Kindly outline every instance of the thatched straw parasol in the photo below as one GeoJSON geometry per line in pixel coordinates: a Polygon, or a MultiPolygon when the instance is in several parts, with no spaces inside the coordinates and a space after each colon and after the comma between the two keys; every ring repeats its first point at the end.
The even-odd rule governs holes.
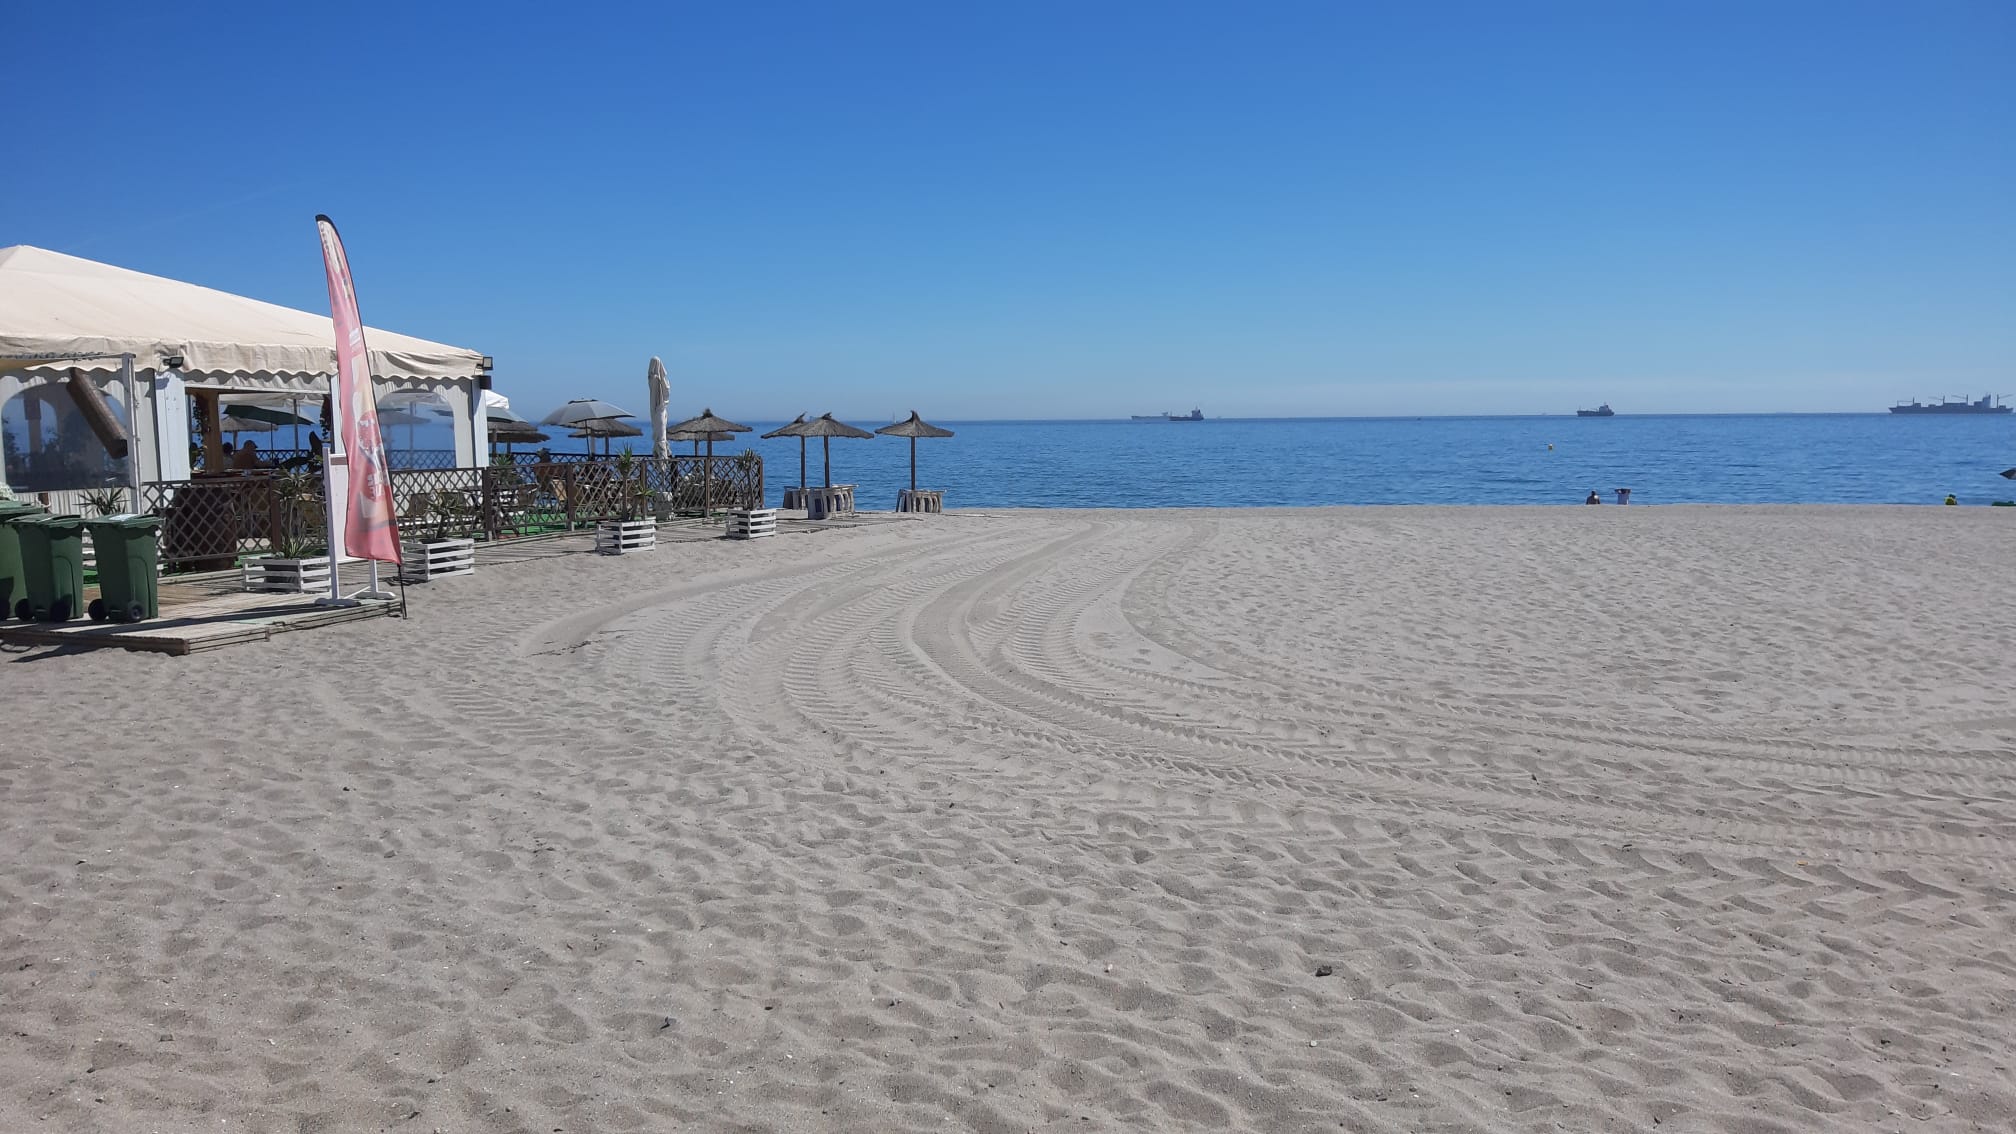
{"type": "Polygon", "coordinates": [[[824,459],[825,487],[832,488],[830,460],[830,441],[833,437],[872,439],[873,433],[835,420],[829,412],[807,422],[800,429],[799,435],[806,437],[817,437],[821,439],[824,459]]]}
{"type": "Polygon", "coordinates": [[[550,440],[549,436],[530,423],[520,419],[513,420],[499,419],[493,408],[488,426],[488,440],[492,446],[502,444],[507,454],[511,451],[511,446],[518,443],[537,444],[550,440]]]}
{"type": "Polygon", "coordinates": [[[806,439],[802,429],[807,425],[806,417],[802,412],[791,422],[775,430],[761,435],[762,440],[783,437],[797,437],[801,444],[801,481],[800,488],[802,493],[807,486],[806,463],[806,439]]]}
{"type": "Polygon", "coordinates": [[[916,442],[919,437],[948,438],[955,436],[953,432],[922,421],[917,412],[913,410],[908,420],[877,429],[876,434],[909,438],[910,444],[910,488],[912,493],[917,492],[916,463],[916,442]]]}
{"type": "Polygon", "coordinates": [[[697,432],[673,432],[668,430],[667,437],[668,442],[691,442],[694,446],[693,456],[700,456],[700,446],[702,442],[729,441],[735,439],[735,434],[727,431],[697,432]]]}
{"type": "Polygon", "coordinates": [[[599,438],[604,440],[604,456],[610,455],[611,439],[619,437],[638,437],[643,435],[642,428],[634,424],[612,418],[586,419],[576,424],[575,431],[568,435],[573,438],[590,440],[590,452],[592,456],[592,439],[599,438]]]}
{"type": "Polygon", "coordinates": [[[706,444],[706,460],[703,466],[703,512],[711,512],[711,475],[713,434],[750,432],[751,427],[730,421],[713,414],[711,408],[706,408],[701,415],[671,426],[668,430],[668,437],[673,434],[696,434],[702,436],[706,444]]]}

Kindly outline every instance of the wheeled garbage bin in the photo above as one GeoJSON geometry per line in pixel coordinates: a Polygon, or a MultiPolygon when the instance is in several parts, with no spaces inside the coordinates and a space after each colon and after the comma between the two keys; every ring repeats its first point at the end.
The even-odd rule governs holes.
{"type": "Polygon", "coordinates": [[[19,536],[26,595],[15,603],[16,618],[58,622],[72,620],[83,613],[83,587],[82,518],[75,515],[44,515],[16,520],[10,525],[19,536]]]}
{"type": "Polygon", "coordinates": [[[100,597],[90,603],[87,612],[94,621],[135,622],[158,617],[158,585],[159,533],[162,521],[159,516],[123,514],[86,521],[95,548],[100,597]]]}
{"type": "Polygon", "coordinates": [[[16,603],[26,596],[26,586],[18,533],[13,526],[13,522],[30,517],[46,514],[46,508],[24,500],[0,500],[0,619],[12,617],[16,603]]]}

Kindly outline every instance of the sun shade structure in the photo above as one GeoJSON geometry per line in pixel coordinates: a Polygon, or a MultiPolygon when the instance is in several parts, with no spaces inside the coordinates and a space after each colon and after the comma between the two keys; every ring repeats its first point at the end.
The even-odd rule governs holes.
{"type": "Polygon", "coordinates": [[[613,418],[594,418],[576,423],[574,431],[568,436],[578,439],[589,439],[592,453],[592,441],[597,438],[604,439],[604,456],[609,453],[611,439],[619,437],[636,437],[644,435],[640,426],[613,418]]]}
{"type": "Polygon", "coordinates": [[[265,422],[275,426],[314,425],[314,421],[289,410],[272,408],[255,403],[226,402],[224,406],[225,416],[244,422],[249,421],[265,422]]]}
{"type": "Polygon", "coordinates": [[[550,436],[528,422],[520,421],[499,421],[493,415],[488,432],[491,444],[503,444],[508,452],[513,444],[535,444],[550,441],[550,436]]]}
{"type": "Polygon", "coordinates": [[[805,414],[800,413],[793,421],[777,429],[761,435],[762,440],[783,437],[795,437],[800,440],[801,452],[801,478],[800,489],[802,493],[807,486],[808,480],[806,471],[807,455],[807,443],[802,428],[808,423],[805,414]]]}
{"type": "MultiPolygon", "coordinates": [[[[292,395],[319,402],[336,370],[334,325],[326,312],[318,314],[29,246],[0,247],[0,404],[44,386],[57,387],[75,367],[96,385],[122,384],[127,420],[140,459],[132,466],[134,481],[187,479],[191,468],[187,425],[192,401],[208,423],[222,415],[218,394],[292,395]],[[126,383],[123,368],[129,354],[137,378],[126,383]]],[[[380,397],[401,390],[432,392],[456,409],[454,423],[458,461],[479,464],[482,454],[477,399],[486,359],[477,351],[366,327],[370,369],[380,397]]],[[[217,438],[205,432],[205,460],[217,458],[217,438]]]]}
{"type": "Polygon", "coordinates": [[[949,438],[954,436],[953,432],[923,421],[914,409],[907,420],[875,430],[878,435],[904,437],[910,440],[910,488],[913,493],[917,491],[916,462],[916,442],[919,437],[938,438],[949,438]]]}
{"type": "Polygon", "coordinates": [[[567,427],[577,427],[589,422],[605,419],[626,418],[636,416],[623,408],[598,399],[573,399],[547,415],[539,424],[567,427]]]}
{"type": "Polygon", "coordinates": [[[702,512],[711,512],[711,477],[713,433],[743,433],[751,431],[751,427],[730,421],[714,414],[711,408],[706,408],[701,415],[669,427],[668,434],[693,434],[703,436],[706,446],[706,459],[702,466],[703,476],[702,512]]]}
{"type": "Polygon", "coordinates": [[[702,442],[729,441],[735,439],[735,434],[726,431],[698,432],[668,432],[666,438],[668,442],[691,442],[694,446],[693,456],[700,456],[700,446],[702,442]]]}
{"type": "Polygon", "coordinates": [[[403,426],[407,428],[408,453],[413,451],[416,443],[414,427],[424,424],[438,424],[440,419],[395,407],[381,408],[377,416],[378,424],[384,428],[403,426]]]}
{"type": "Polygon", "coordinates": [[[616,436],[641,436],[641,428],[628,426],[629,433],[616,428],[620,423],[618,419],[636,416],[619,406],[597,399],[573,399],[548,414],[539,424],[566,427],[576,431],[572,436],[592,439],[598,436],[605,439],[616,436]]]}
{"type": "Polygon", "coordinates": [[[220,418],[221,431],[235,435],[244,432],[266,433],[275,431],[281,426],[267,419],[252,417],[241,417],[236,414],[226,414],[220,418]]]}
{"type": "Polygon", "coordinates": [[[875,434],[835,420],[830,412],[804,423],[798,436],[821,438],[824,461],[825,488],[832,488],[830,458],[830,441],[833,437],[871,439],[875,434]]]}
{"type": "MultiPolygon", "coordinates": [[[[335,371],[335,336],[331,318],[26,245],[0,249],[0,371],[53,369],[58,372],[78,363],[53,359],[95,360],[95,373],[117,373],[120,354],[133,353],[142,367],[152,367],[168,355],[183,359],[182,372],[240,376],[327,376],[335,371]]],[[[483,359],[478,352],[366,327],[372,373],[377,378],[475,377],[483,359]]]]}
{"type": "Polygon", "coordinates": [[[670,396],[669,381],[661,359],[653,355],[647,366],[647,383],[654,458],[662,460],[669,456],[667,441],[670,396]]]}

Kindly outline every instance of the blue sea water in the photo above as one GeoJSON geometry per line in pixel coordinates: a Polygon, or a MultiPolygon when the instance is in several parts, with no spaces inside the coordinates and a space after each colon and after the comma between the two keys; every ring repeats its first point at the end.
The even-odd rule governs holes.
{"type": "MultiPolygon", "coordinates": [[[[1380,504],[1580,504],[1589,491],[1631,487],[1633,503],[1939,503],[1950,492],[1969,505],[2016,497],[2016,484],[1996,474],[2016,464],[2016,416],[1928,418],[1856,415],[1624,415],[1600,420],[1556,416],[1299,419],[1211,419],[1199,422],[1065,421],[940,422],[958,436],[918,441],[919,486],[945,489],[948,507],[1125,507],[1380,504]]],[[[861,507],[887,509],[908,480],[908,441],[880,438],[831,441],[834,482],[858,484],[861,507]]],[[[799,480],[798,442],[778,438],[716,445],[716,455],[754,448],[763,455],[773,504],[782,488],[799,480]]],[[[815,485],[822,479],[820,443],[809,442],[808,474],[815,485]]],[[[751,423],[762,433],[778,423],[751,423]]]]}
{"type": "MultiPolygon", "coordinates": [[[[2016,497],[2016,484],[1995,474],[2016,464],[2016,416],[1929,419],[1862,415],[1538,417],[1226,420],[1194,422],[944,422],[956,438],[918,441],[919,486],[946,489],[949,507],[1121,507],[1376,504],[1580,504],[1589,491],[1631,487],[1633,503],[1939,503],[1950,491],[1969,504],[2016,497]]],[[[832,441],[835,482],[858,484],[863,507],[888,508],[908,477],[907,441],[832,441]]],[[[797,443],[783,439],[757,442],[772,487],[797,482],[797,443]]],[[[814,484],[821,474],[816,441],[809,462],[814,484]]]]}

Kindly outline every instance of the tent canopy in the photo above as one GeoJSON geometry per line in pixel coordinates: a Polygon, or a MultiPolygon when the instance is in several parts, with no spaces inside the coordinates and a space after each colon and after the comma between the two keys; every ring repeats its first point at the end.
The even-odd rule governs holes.
{"type": "MultiPolygon", "coordinates": [[[[24,245],[0,248],[0,373],[25,371],[54,376],[76,367],[101,375],[119,372],[121,354],[133,353],[140,369],[159,368],[164,357],[181,356],[184,374],[271,381],[328,376],[335,370],[335,334],[331,318],[211,289],[24,245]]],[[[367,327],[373,375],[382,379],[473,378],[480,373],[480,353],[367,327]]],[[[303,273],[316,269],[312,255],[303,260],[303,273]]]]}

